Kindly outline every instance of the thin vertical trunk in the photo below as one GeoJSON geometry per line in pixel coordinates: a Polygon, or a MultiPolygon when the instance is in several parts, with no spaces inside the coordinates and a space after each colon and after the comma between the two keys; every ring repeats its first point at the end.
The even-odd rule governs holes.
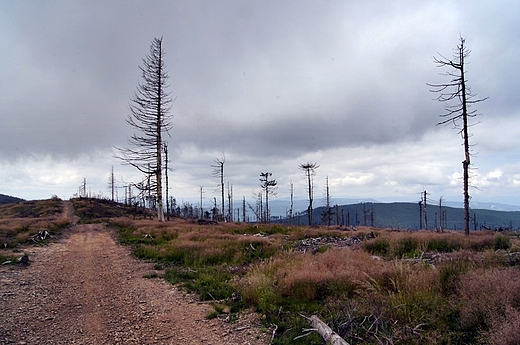
{"type": "Polygon", "coordinates": [[[170,219],[170,213],[169,192],[169,187],[168,166],[168,146],[166,141],[164,146],[165,160],[165,186],[166,206],[166,215],[168,222],[170,219]]]}
{"type": "Polygon", "coordinates": [[[427,193],[425,189],[424,194],[424,208],[423,206],[424,218],[425,230],[428,230],[427,210],[427,193]]]}
{"type": "Polygon", "coordinates": [[[200,217],[198,218],[202,219],[204,218],[203,213],[203,188],[201,185],[200,190],[200,217]]]}
{"type": "Polygon", "coordinates": [[[422,229],[423,227],[423,217],[422,204],[422,200],[418,203],[419,205],[419,217],[420,215],[419,220],[420,220],[419,229],[422,229]]]}
{"type": "Polygon", "coordinates": [[[312,211],[313,209],[312,204],[313,202],[312,189],[311,174],[310,169],[307,173],[308,179],[308,189],[309,199],[308,216],[309,226],[312,226],[313,222],[312,211]]]}
{"type": "Polygon", "coordinates": [[[265,206],[266,204],[265,211],[265,223],[269,223],[270,219],[269,212],[269,197],[268,199],[269,192],[268,187],[266,182],[266,188],[265,186],[266,191],[265,206]]]}
{"type": "Polygon", "coordinates": [[[242,217],[243,215],[242,219],[245,224],[246,220],[246,202],[245,197],[243,197],[242,208],[242,214],[243,212],[242,217]]]}
{"type": "Polygon", "coordinates": [[[293,225],[293,183],[291,182],[291,199],[290,216],[290,225],[293,225]]]}
{"type": "MultiPolygon", "coordinates": [[[[159,53],[158,70],[157,77],[158,75],[157,86],[157,109],[156,130],[157,134],[156,145],[156,149],[157,165],[156,169],[157,189],[157,205],[158,219],[160,222],[164,222],[164,215],[162,195],[162,110],[161,106],[162,88],[162,55],[163,54],[159,53]]],[[[162,52],[162,41],[159,41],[159,52],[162,52]]]]}
{"type": "Polygon", "coordinates": [[[225,209],[225,205],[224,186],[224,163],[221,163],[220,168],[221,189],[221,200],[222,204],[221,205],[221,210],[223,219],[222,219],[224,222],[225,209]]]}
{"type": "Polygon", "coordinates": [[[461,48],[459,53],[460,59],[461,87],[462,103],[462,109],[463,131],[464,144],[465,156],[465,160],[462,162],[463,166],[463,173],[464,207],[464,231],[466,235],[469,235],[469,224],[470,220],[469,201],[470,198],[469,193],[469,177],[470,155],[470,151],[468,129],[468,122],[467,103],[464,66],[464,52],[461,48]]]}

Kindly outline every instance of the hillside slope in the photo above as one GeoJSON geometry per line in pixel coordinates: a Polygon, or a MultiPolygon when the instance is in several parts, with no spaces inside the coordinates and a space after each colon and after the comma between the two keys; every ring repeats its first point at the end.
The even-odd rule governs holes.
{"type": "MultiPolygon", "coordinates": [[[[340,206],[332,208],[331,225],[339,224],[356,226],[363,225],[387,228],[410,229],[419,229],[421,225],[419,204],[398,202],[396,203],[361,203],[340,206]]],[[[511,228],[515,230],[520,229],[520,211],[499,211],[480,209],[470,209],[470,225],[472,230],[479,230],[484,226],[492,229],[499,228],[511,228]]],[[[442,227],[449,229],[462,229],[464,220],[463,209],[442,206],[442,227]]],[[[440,209],[438,205],[427,205],[427,223],[429,229],[434,229],[441,226],[440,209]]],[[[313,218],[316,223],[322,225],[328,222],[322,218],[326,207],[314,208],[313,218]]],[[[307,224],[306,214],[295,217],[294,224],[307,224]]],[[[425,228],[423,212],[422,223],[422,228],[425,228]]]]}
{"type": "Polygon", "coordinates": [[[24,201],[24,199],[19,198],[6,195],[2,194],[0,194],[0,204],[3,204],[17,202],[24,201]]]}

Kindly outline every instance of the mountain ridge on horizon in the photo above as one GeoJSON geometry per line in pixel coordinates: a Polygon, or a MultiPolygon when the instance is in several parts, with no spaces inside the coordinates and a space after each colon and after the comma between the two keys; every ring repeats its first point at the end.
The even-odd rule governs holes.
{"type": "MultiPolygon", "coordinates": [[[[333,198],[330,206],[342,206],[366,203],[382,204],[403,203],[415,204],[415,202],[405,201],[383,201],[370,198],[333,198]]],[[[470,209],[478,209],[498,211],[509,212],[520,211],[520,206],[502,203],[474,201],[475,202],[470,202],[470,209]]],[[[284,216],[290,205],[290,198],[281,198],[279,199],[271,199],[269,203],[269,207],[273,216],[284,216]]],[[[293,211],[298,212],[306,211],[308,204],[308,199],[294,199],[293,211]]],[[[443,206],[446,206],[456,208],[463,208],[463,201],[443,201],[443,206]]],[[[314,208],[324,207],[324,203],[320,200],[320,204],[315,204],[314,208]]],[[[431,203],[430,205],[434,207],[438,207],[438,203],[431,203]]]]}
{"type": "Polygon", "coordinates": [[[4,204],[23,201],[25,200],[17,197],[7,195],[0,193],[0,204],[4,204]]]}

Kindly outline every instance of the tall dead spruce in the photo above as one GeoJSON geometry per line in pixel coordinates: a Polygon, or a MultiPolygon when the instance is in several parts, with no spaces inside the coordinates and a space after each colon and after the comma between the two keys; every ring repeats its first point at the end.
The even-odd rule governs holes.
{"type": "Polygon", "coordinates": [[[150,54],[143,59],[143,64],[139,67],[142,74],[142,82],[139,82],[136,91],[130,101],[130,107],[131,113],[126,121],[136,132],[128,140],[129,148],[116,148],[120,154],[117,158],[121,159],[126,164],[133,166],[150,179],[150,189],[156,194],[157,202],[157,212],[159,221],[164,221],[164,215],[162,191],[163,157],[163,134],[167,134],[172,127],[171,123],[172,113],[171,115],[172,98],[166,90],[168,86],[167,81],[169,79],[164,62],[164,51],[162,45],[162,39],[154,38],[150,47],[150,54]]]}
{"type": "Polygon", "coordinates": [[[439,54],[440,58],[434,57],[434,63],[440,68],[449,67],[454,70],[442,74],[452,79],[448,82],[439,84],[428,84],[432,89],[431,91],[439,94],[436,100],[446,103],[445,109],[446,113],[439,115],[443,120],[436,125],[442,125],[452,123],[462,137],[465,155],[465,159],[462,161],[463,169],[464,220],[464,230],[466,235],[469,235],[469,224],[470,220],[469,209],[469,180],[470,156],[471,158],[468,128],[470,126],[469,119],[478,115],[475,110],[468,110],[472,105],[483,101],[488,98],[477,99],[476,96],[467,85],[465,66],[465,59],[471,54],[465,45],[465,40],[461,36],[459,45],[458,45],[451,60],[439,54]]]}

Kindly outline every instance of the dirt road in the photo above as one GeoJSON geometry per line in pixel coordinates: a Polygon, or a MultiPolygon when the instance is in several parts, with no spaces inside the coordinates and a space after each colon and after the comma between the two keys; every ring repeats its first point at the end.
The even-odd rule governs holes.
{"type": "Polygon", "coordinates": [[[242,344],[269,344],[269,336],[255,327],[255,315],[243,314],[235,324],[216,319],[208,320],[205,317],[211,309],[211,305],[198,303],[195,296],[188,295],[161,279],[147,279],[142,276],[152,271],[151,264],[136,261],[130,254],[128,249],[116,243],[113,231],[101,224],[76,225],[64,231],[61,241],[46,246],[27,249],[31,263],[28,267],[11,266],[0,266],[0,344],[242,344]]]}

